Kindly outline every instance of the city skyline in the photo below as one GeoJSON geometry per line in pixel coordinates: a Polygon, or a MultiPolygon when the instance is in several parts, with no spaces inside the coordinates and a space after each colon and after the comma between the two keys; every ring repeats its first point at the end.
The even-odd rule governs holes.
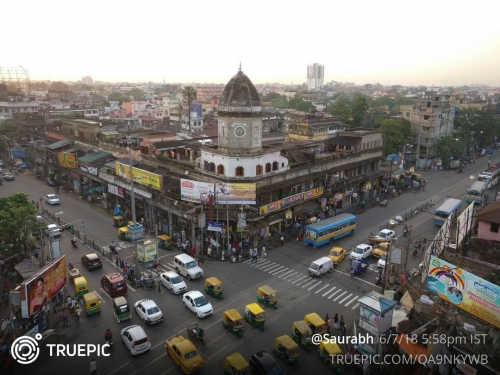
{"type": "Polygon", "coordinates": [[[352,82],[358,85],[369,83],[394,84],[409,86],[457,86],[477,84],[500,86],[500,25],[496,19],[500,3],[480,0],[471,7],[464,1],[420,1],[418,5],[390,0],[350,4],[313,0],[308,2],[306,12],[303,2],[291,1],[283,5],[259,0],[245,4],[223,0],[216,3],[195,2],[171,4],[153,0],[147,3],[147,8],[139,8],[137,2],[111,0],[76,10],[60,0],[48,0],[44,2],[9,2],[3,5],[4,14],[15,14],[23,3],[29,11],[23,13],[22,23],[31,27],[19,27],[19,17],[6,17],[0,26],[5,36],[0,61],[1,67],[22,66],[29,69],[31,80],[78,81],[89,75],[94,81],[113,82],[203,83],[224,84],[236,73],[241,62],[243,72],[256,84],[268,83],[297,84],[307,83],[307,65],[317,62],[325,67],[324,85],[333,81],[352,82]]]}

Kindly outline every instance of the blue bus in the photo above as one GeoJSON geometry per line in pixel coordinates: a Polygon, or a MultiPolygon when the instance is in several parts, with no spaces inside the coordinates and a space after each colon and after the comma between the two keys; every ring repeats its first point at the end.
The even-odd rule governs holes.
{"type": "Polygon", "coordinates": [[[349,214],[342,214],[305,226],[304,244],[311,245],[315,248],[324,244],[331,243],[335,240],[354,233],[356,226],[356,216],[349,214]]]}
{"type": "Polygon", "coordinates": [[[466,197],[466,201],[469,203],[473,202],[476,204],[482,204],[484,198],[484,194],[487,188],[487,182],[485,181],[475,181],[467,191],[466,197]]]}
{"type": "Polygon", "coordinates": [[[450,216],[455,221],[458,214],[459,209],[462,205],[462,201],[460,199],[448,198],[442,205],[435,210],[434,223],[435,225],[442,226],[450,216]]]}

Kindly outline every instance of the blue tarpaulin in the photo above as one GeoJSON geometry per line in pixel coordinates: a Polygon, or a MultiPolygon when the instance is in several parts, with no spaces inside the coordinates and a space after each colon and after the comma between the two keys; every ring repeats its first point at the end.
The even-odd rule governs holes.
{"type": "Polygon", "coordinates": [[[11,150],[11,153],[12,159],[24,159],[26,156],[26,151],[24,150],[11,150]]]}

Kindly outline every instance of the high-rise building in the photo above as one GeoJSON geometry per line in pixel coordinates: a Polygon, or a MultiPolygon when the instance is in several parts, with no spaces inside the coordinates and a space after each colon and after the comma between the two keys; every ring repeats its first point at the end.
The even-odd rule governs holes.
{"type": "Polygon", "coordinates": [[[307,66],[307,84],[308,90],[318,90],[322,88],[323,87],[324,75],[324,66],[320,64],[316,63],[307,66]]]}
{"type": "Polygon", "coordinates": [[[82,83],[87,85],[91,85],[93,84],[93,80],[92,77],[88,76],[86,76],[82,78],[82,83]]]}

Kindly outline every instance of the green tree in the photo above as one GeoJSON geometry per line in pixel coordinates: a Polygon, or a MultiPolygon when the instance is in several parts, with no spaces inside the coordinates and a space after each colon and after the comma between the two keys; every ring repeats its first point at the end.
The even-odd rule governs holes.
{"type": "Polygon", "coordinates": [[[193,101],[197,98],[197,94],[196,89],[195,89],[191,86],[187,86],[182,90],[182,94],[184,98],[187,102],[188,108],[188,128],[190,131],[191,127],[191,107],[190,107],[193,101]]]}
{"type": "Polygon", "coordinates": [[[18,137],[26,134],[26,133],[25,129],[16,125],[13,119],[8,119],[1,122],[0,123],[0,136],[4,136],[10,140],[11,142],[16,141],[18,137]]]}
{"type": "Polygon", "coordinates": [[[401,151],[402,145],[406,144],[407,141],[411,133],[411,124],[408,120],[401,118],[391,119],[393,118],[386,118],[381,120],[379,127],[382,133],[383,139],[383,151],[384,155],[395,154],[399,154],[401,151]]]}
{"type": "Polygon", "coordinates": [[[285,96],[281,96],[283,95],[276,97],[278,98],[271,99],[271,102],[275,108],[283,109],[290,108],[288,98],[285,96]]]}
{"type": "Polygon", "coordinates": [[[65,91],[69,90],[69,86],[62,82],[52,82],[50,88],[50,89],[60,91],[65,91]]]}
{"type": "Polygon", "coordinates": [[[366,117],[366,113],[369,108],[366,98],[362,96],[358,96],[354,101],[351,107],[351,124],[356,127],[360,127],[362,126],[364,122],[366,117]]]}
{"type": "Polygon", "coordinates": [[[124,103],[122,102],[126,102],[130,101],[130,97],[118,92],[112,92],[108,97],[108,101],[118,101],[120,105],[124,103]]]}
{"type": "Polygon", "coordinates": [[[479,147],[486,147],[491,145],[499,131],[500,125],[499,120],[489,113],[476,108],[465,108],[460,110],[459,115],[454,118],[454,125],[457,130],[458,137],[464,144],[466,148],[466,155],[470,155],[471,146],[477,143],[479,147]]]}
{"type": "Polygon", "coordinates": [[[274,92],[270,92],[270,93],[262,97],[261,100],[263,102],[269,102],[273,100],[274,99],[276,99],[281,96],[278,93],[274,92]]]}
{"type": "Polygon", "coordinates": [[[339,116],[343,124],[350,124],[351,122],[351,110],[348,104],[341,100],[336,100],[333,104],[327,107],[327,113],[333,116],[339,116]]]}
{"type": "Polygon", "coordinates": [[[459,139],[454,138],[450,135],[446,136],[442,137],[436,141],[436,148],[437,152],[441,159],[443,167],[446,169],[450,167],[451,159],[452,154],[456,160],[463,156],[465,146],[464,142],[459,139]]]}
{"type": "Polygon", "coordinates": [[[135,89],[130,90],[127,92],[126,92],[125,96],[130,97],[128,98],[133,97],[134,100],[136,100],[140,99],[144,97],[145,93],[143,90],[137,88],[133,88],[135,89]]]}
{"type": "Polygon", "coordinates": [[[0,244],[1,242],[0,254],[8,257],[14,255],[24,248],[31,234],[39,231],[39,223],[36,217],[37,215],[35,205],[29,200],[27,195],[22,193],[17,193],[4,197],[0,197],[0,225],[2,229],[0,236],[0,244]]]}

